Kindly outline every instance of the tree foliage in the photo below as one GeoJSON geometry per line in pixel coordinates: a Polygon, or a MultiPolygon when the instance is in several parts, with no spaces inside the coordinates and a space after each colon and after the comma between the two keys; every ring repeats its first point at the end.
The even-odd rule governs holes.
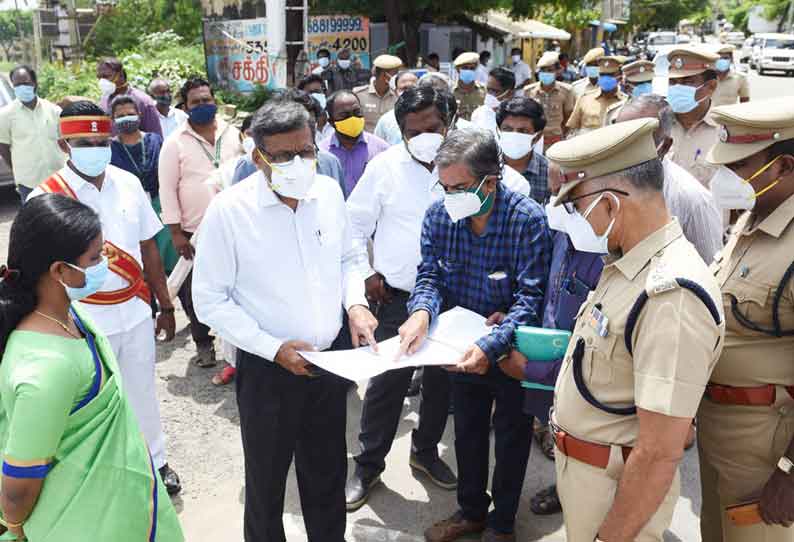
{"type": "Polygon", "coordinates": [[[643,29],[675,29],[681,20],[691,18],[707,9],[709,5],[709,0],[634,0],[631,5],[631,16],[630,23],[634,28],[643,29]]]}
{"type": "Polygon", "coordinates": [[[5,53],[6,59],[10,57],[14,45],[18,44],[19,40],[25,36],[32,36],[33,30],[32,21],[33,19],[31,11],[23,11],[10,10],[6,11],[0,11],[0,45],[5,53]]]}

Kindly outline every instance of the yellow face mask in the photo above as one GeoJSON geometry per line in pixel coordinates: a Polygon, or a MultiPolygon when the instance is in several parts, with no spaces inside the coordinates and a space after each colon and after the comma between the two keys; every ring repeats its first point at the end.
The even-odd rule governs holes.
{"type": "Polygon", "coordinates": [[[344,120],[335,122],[334,121],[334,126],[339,133],[352,138],[356,138],[363,132],[365,125],[365,119],[362,117],[352,116],[344,120]]]}

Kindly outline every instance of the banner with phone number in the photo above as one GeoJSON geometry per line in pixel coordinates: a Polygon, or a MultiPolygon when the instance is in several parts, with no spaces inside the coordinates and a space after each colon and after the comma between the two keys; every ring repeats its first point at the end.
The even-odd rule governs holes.
{"type": "Polygon", "coordinates": [[[331,53],[332,59],[336,58],[336,53],[345,48],[349,48],[352,54],[353,66],[368,70],[371,66],[370,55],[370,19],[364,16],[336,15],[323,15],[308,17],[308,56],[312,69],[317,68],[317,51],[321,49],[328,49],[331,53]]]}
{"type": "Polygon", "coordinates": [[[207,71],[210,82],[218,87],[243,93],[252,93],[256,85],[260,85],[272,89],[286,86],[286,63],[279,59],[272,63],[267,54],[267,18],[250,19],[217,21],[204,20],[204,37],[207,71]]]}

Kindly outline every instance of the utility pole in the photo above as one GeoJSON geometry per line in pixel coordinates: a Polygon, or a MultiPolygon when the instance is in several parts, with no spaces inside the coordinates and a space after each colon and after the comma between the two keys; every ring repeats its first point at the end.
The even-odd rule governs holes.
{"type": "Polygon", "coordinates": [[[76,4],[76,0],[68,0],[68,8],[67,8],[69,27],[69,34],[70,52],[72,56],[76,58],[79,62],[81,58],[81,42],[79,34],[79,24],[76,4]]]}
{"type": "Polygon", "coordinates": [[[287,78],[288,84],[295,85],[299,77],[302,77],[303,73],[296,73],[296,63],[301,53],[307,50],[308,0],[286,0],[285,15],[287,62],[287,78]]]}

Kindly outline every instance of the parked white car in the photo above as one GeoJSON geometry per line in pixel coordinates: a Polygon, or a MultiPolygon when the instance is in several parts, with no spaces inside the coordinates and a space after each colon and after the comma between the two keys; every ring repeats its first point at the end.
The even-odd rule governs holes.
{"type": "Polygon", "coordinates": [[[753,53],[751,61],[751,67],[755,68],[760,75],[764,75],[767,71],[782,71],[790,76],[794,76],[794,34],[784,34],[772,33],[770,34],[759,34],[754,36],[757,41],[753,48],[753,53]]]}
{"type": "Polygon", "coordinates": [[[646,44],[646,54],[649,59],[653,59],[660,50],[662,48],[676,45],[678,42],[678,36],[675,32],[667,31],[662,32],[654,32],[649,34],[646,44]]]}

